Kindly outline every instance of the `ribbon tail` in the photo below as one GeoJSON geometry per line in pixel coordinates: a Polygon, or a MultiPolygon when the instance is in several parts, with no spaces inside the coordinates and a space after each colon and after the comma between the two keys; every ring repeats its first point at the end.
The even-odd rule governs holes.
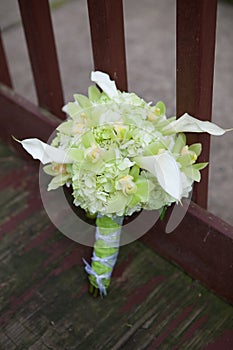
{"type": "Polygon", "coordinates": [[[85,270],[90,276],[94,276],[100,292],[100,296],[102,297],[107,294],[106,288],[102,281],[104,278],[108,278],[108,275],[106,274],[98,275],[92,268],[84,258],[83,261],[85,265],[85,270]]]}

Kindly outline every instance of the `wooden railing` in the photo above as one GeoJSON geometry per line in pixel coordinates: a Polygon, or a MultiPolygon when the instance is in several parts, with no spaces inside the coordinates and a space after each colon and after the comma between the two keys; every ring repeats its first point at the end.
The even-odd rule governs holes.
{"type": "MultiPolygon", "coordinates": [[[[186,112],[202,120],[211,120],[212,114],[212,105],[215,45],[217,0],[185,0],[187,1],[178,0],[177,3],[177,89],[177,115],[179,116],[186,112]]],[[[203,208],[207,208],[208,192],[208,167],[202,171],[202,181],[194,187],[193,200],[203,208]]],[[[206,134],[191,134],[187,136],[189,143],[201,142],[203,149],[200,158],[201,163],[209,161],[210,142],[210,137],[206,134]]]]}
{"type": "Polygon", "coordinates": [[[125,41],[124,30],[123,11],[122,0],[109,1],[105,0],[101,0],[97,1],[93,0],[87,0],[88,6],[91,34],[94,65],[95,70],[105,71],[109,73],[112,78],[116,81],[118,88],[122,91],[127,91],[126,55],[125,54],[125,41]]]}
{"type": "MultiPolygon", "coordinates": [[[[13,89],[3,45],[0,37],[0,117],[1,123],[0,136],[9,143],[11,139],[11,134],[17,135],[18,138],[37,137],[46,141],[60,121],[64,116],[60,109],[63,104],[63,95],[48,0],[18,0],[30,58],[32,67],[38,100],[38,107],[15,93],[13,89]]],[[[229,277],[232,272],[232,256],[233,228],[206,211],[208,192],[208,169],[202,173],[202,182],[195,187],[193,199],[197,204],[191,203],[186,216],[173,235],[168,236],[164,234],[164,227],[168,218],[162,223],[157,224],[142,240],[168,258],[176,262],[194,277],[199,279],[212,289],[233,302],[233,281],[229,277]]],[[[204,120],[211,120],[214,62],[216,16],[217,0],[177,0],[177,116],[187,112],[194,116],[204,120]]],[[[119,89],[127,91],[127,82],[124,31],[122,0],[87,0],[90,24],[94,63],[94,69],[105,71],[116,81],[119,89]]],[[[205,135],[190,134],[187,139],[190,143],[201,142],[203,146],[201,161],[209,161],[210,138],[205,135]]]]}
{"type": "Polygon", "coordinates": [[[47,109],[52,113],[62,119],[66,116],[62,113],[61,109],[64,104],[62,88],[54,37],[48,1],[44,0],[36,1],[38,0],[20,0],[18,1],[28,49],[30,59],[34,78],[35,84],[39,105],[40,106],[47,109]]]}

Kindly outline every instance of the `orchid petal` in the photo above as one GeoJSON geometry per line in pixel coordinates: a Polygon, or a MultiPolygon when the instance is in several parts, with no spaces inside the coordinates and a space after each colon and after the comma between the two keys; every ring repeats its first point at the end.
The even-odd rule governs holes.
{"type": "Polygon", "coordinates": [[[128,199],[121,191],[117,191],[108,202],[108,204],[106,208],[106,212],[109,213],[114,213],[119,212],[123,208],[126,206],[128,199]]]}
{"type": "Polygon", "coordinates": [[[169,153],[165,152],[159,155],[140,157],[133,158],[134,160],[140,167],[145,169],[152,173],[157,178],[160,185],[165,191],[175,199],[180,200],[182,191],[181,186],[181,180],[180,171],[178,165],[173,157],[169,153]]]}
{"type": "Polygon", "coordinates": [[[71,102],[67,103],[67,104],[63,106],[62,111],[70,115],[71,118],[73,119],[78,116],[80,116],[81,112],[82,112],[82,108],[77,104],[73,102],[71,102]]]}
{"type": "Polygon", "coordinates": [[[69,175],[60,174],[60,175],[55,176],[51,181],[48,186],[48,191],[57,189],[58,188],[62,186],[66,183],[69,178],[69,175]]]}
{"type": "Polygon", "coordinates": [[[70,163],[73,161],[67,156],[67,152],[65,150],[54,147],[47,144],[35,138],[29,138],[31,139],[26,139],[20,142],[25,150],[35,159],[39,159],[42,163],[42,164],[46,164],[51,162],[62,163],[70,163]]]}
{"type": "Polygon", "coordinates": [[[188,147],[189,151],[193,151],[196,155],[197,157],[201,154],[202,148],[202,144],[200,143],[196,143],[194,144],[193,144],[188,147]]]}
{"type": "Polygon", "coordinates": [[[99,100],[101,96],[101,92],[99,90],[96,86],[90,86],[88,89],[88,96],[90,101],[94,101],[95,102],[99,100]]]}
{"type": "Polygon", "coordinates": [[[185,134],[181,133],[179,133],[176,139],[174,146],[172,150],[173,153],[180,153],[183,147],[185,147],[186,143],[186,138],[185,134]]]}
{"type": "Polygon", "coordinates": [[[91,73],[91,80],[97,84],[108,96],[109,98],[113,98],[114,96],[118,96],[118,94],[115,82],[110,80],[110,78],[108,74],[98,71],[96,71],[91,73]]]}
{"type": "Polygon", "coordinates": [[[90,101],[89,98],[84,95],[80,94],[74,94],[74,98],[75,100],[78,104],[80,106],[83,108],[90,108],[92,106],[90,101]]]}
{"type": "Polygon", "coordinates": [[[202,121],[195,118],[191,116],[187,113],[186,113],[178,119],[172,122],[162,130],[165,132],[172,132],[176,133],[181,132],[206,132],[212,135],[219,136],[224,134],[225,132],[231,130],[225,130],[213,123],[208,121],[202,121]]]}
{"type": "Polygon", "coordinates": [[[192,165],[193,168],[199,170],[201,170],[205,168],[209,163],[207,162],[203,162],[201,163],[197,163],[192,165]]]}
{"type": "Polygon", "coordinates": [[[166,113],[166,108],[165,104],[161,101],[158,101],[155,106],[156,112],[157,112],[159,116],[164,116],[166,113]]]}

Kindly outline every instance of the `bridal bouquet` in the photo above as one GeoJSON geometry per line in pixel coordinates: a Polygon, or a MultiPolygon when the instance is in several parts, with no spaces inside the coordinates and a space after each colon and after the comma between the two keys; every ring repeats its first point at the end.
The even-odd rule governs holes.
{"type": "Polygon", "coordinates": [[[194,181],[200,182],[200,172],[208,163],[196,163],[201,151],[201,143],[187,145],[184,132],[206,132],[213,135],[222,135],[225,131],[213,123],[196,119],[187,114],[179,118],[167,118],[165,106],[162,102],[158,102],[154,105],[147,103],[135,94],[118,91],[115,84],[107,74],[97,71],[91,73],[91,80],[101,88],[102,92],[95,86],[89,87],[88,97],[80,94],[74,94],[74,100],[63,107],[69,118],[58,126],[56,136],[50,145],[44,143],[37,139],[28,139],[21,141],[22,146],[36,159],[40,160],[44,165],[44,171],[53,177],[48,187],[49,191],[65,185],[72,187],[74,206],[80,206],[89,215],[96,216],[96,238],[91,264],[84,260],[86,270],[89,275],[90,284],[92,293],[99,292],[101,296],[106,294],[110,281],[113,268],[116,262],[120,243],[120,236],[124,218],[144,209],[162,211],[171,204],[180,202],[183,197],[188,197],[194,181]]]}

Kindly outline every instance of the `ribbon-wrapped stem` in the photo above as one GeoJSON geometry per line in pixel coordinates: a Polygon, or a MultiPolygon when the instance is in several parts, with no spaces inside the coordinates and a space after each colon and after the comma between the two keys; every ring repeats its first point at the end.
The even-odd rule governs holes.
{"type": "Polygon", "coordinates": [[[111,218],[104,216],[98,216],[96,220],[96,231],[94,248],[91,266],[84,260],[86,272],[89,274],[90,286],[90,292],[96,297],[99,291],[101,297],[107,294],[107,290],[110,284],[111,279],[111,275],[116,262],[119,250],[121,228],[123,221],[124,217],[115,217],[111,218]]]}

